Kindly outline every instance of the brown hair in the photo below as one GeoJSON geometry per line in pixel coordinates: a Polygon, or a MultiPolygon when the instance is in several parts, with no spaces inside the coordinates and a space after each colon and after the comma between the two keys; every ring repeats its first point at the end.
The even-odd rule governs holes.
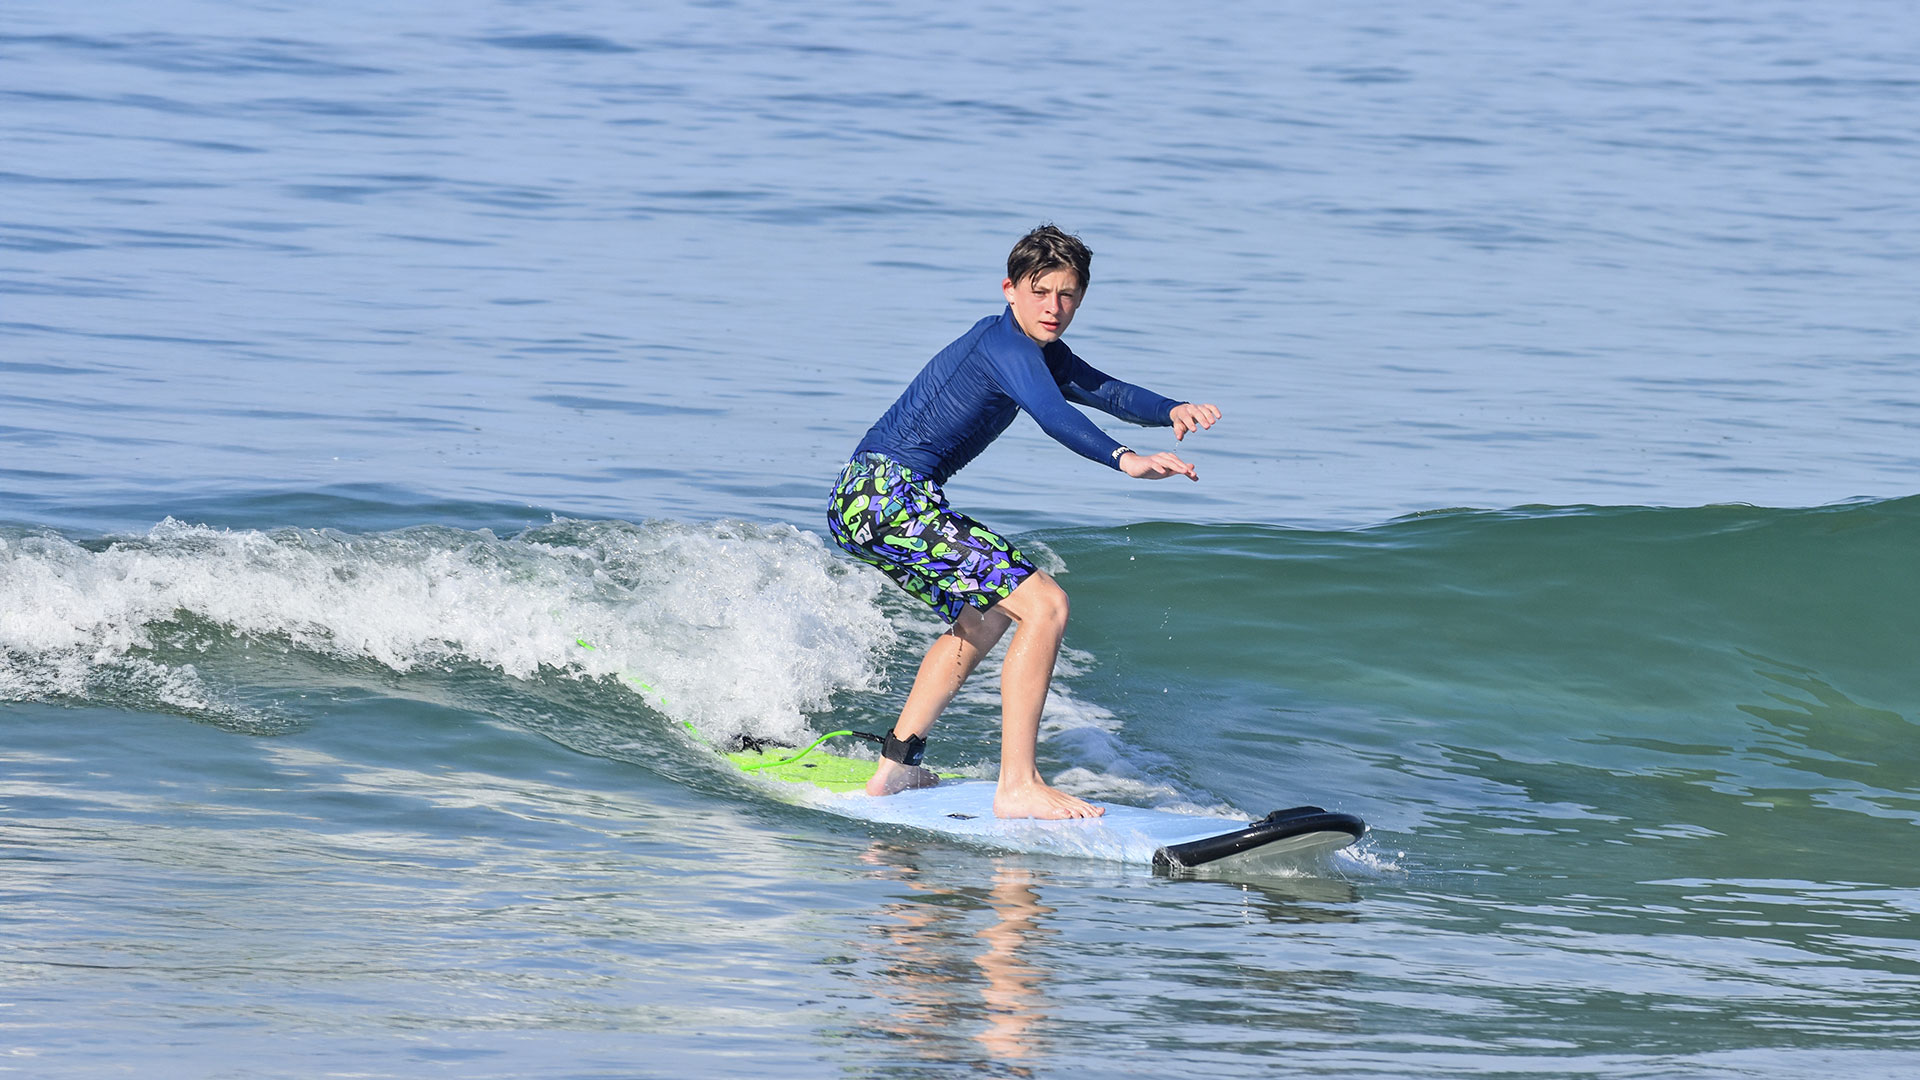
{"type": "Polygon", "coordinates": [[[1030,231],[1015,244],[1008,257],[1007,278],[1017,285],[1060,269],[1068,269],[1076,272],[1082,292],[1089,286],[1092,253],[1078,237],[1068,233],[1051,224],[1044,224],[1030,231]]]}

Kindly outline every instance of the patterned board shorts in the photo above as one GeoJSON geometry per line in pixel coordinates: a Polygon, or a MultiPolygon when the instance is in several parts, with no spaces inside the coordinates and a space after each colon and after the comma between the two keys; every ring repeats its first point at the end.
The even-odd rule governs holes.
{"type": "Polygon", "coordinates": [[[878,568],[909,593],[930,605],[951,623],[969,603],[983,611],[1009,594],[1037,568],[1006,540],[970,517],[952,510],[938,484],[881,454],[860,454],[845,467],[833,491],[828,512],[830,531],[837,544],[855,557],[878,568]]]}

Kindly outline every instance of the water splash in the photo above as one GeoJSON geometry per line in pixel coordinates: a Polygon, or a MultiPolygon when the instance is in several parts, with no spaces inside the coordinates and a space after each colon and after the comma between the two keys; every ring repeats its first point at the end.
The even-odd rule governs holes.
{"type": "Polygon", "coordinates": [[[792,734],[839,691],[869,688],[894,631],[874,603],[878,582],[847,570],[811,533],[727,522],[630,524],[559,519],[509,538],[430,525],[368,536],[313,529],[223,530],[168,519],[141,536],[82,543],[55,534],[14,531],[0,540],[0,696],[10,700],[144,698],[151,707],[211,719],[232,719],[247,712],[209,687],[189,657],[263,644],[337,660],[368,662],[394,674],[473,663],[521,680],[554,673],[590,677],[640,674],[660,691],[650,705],[713,736],[792,734]]]}

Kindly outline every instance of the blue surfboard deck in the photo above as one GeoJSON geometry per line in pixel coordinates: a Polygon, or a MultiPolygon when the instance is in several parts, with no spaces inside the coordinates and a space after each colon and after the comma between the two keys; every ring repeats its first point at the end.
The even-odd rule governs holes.
{"type": "Polygon", "coordinates": [[[883,797],[782,783],[806,805],[851,818],[949,836],[998,850],[1148,865],[1172,874],[1279,873],[1299,870],[1325,854],[1351,844],[1365,833],[1365,825],[1358,818],[1310,806],[1280,811],[1257,821],[1186,814],[1094,801],[1105,813],[1097,818],[1059,820],[1003,819],[993,816],[994,782],[982,780],[958,780],[883,797]]]}

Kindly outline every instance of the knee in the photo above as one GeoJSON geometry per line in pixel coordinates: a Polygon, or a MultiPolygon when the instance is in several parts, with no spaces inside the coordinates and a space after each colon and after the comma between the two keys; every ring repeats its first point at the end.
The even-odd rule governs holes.
{"type": "Polygon", "coordinates": [[[1021,602],[1015,616],[1023,623],[1035,623],[1064,629],[1070,614],[1070,603],[1066,593],[1051,576],[1043,572],[1034,574],[1018,587],[1015,594],[1021,602]]]}
{"type": "Polygon", "coordinates": [[[1009,627],[1010,621],[1006,615],[994,609],[983,611],[968,606],[946,631],[964,645],[983,653],[991,650],[1009,627]]]}

